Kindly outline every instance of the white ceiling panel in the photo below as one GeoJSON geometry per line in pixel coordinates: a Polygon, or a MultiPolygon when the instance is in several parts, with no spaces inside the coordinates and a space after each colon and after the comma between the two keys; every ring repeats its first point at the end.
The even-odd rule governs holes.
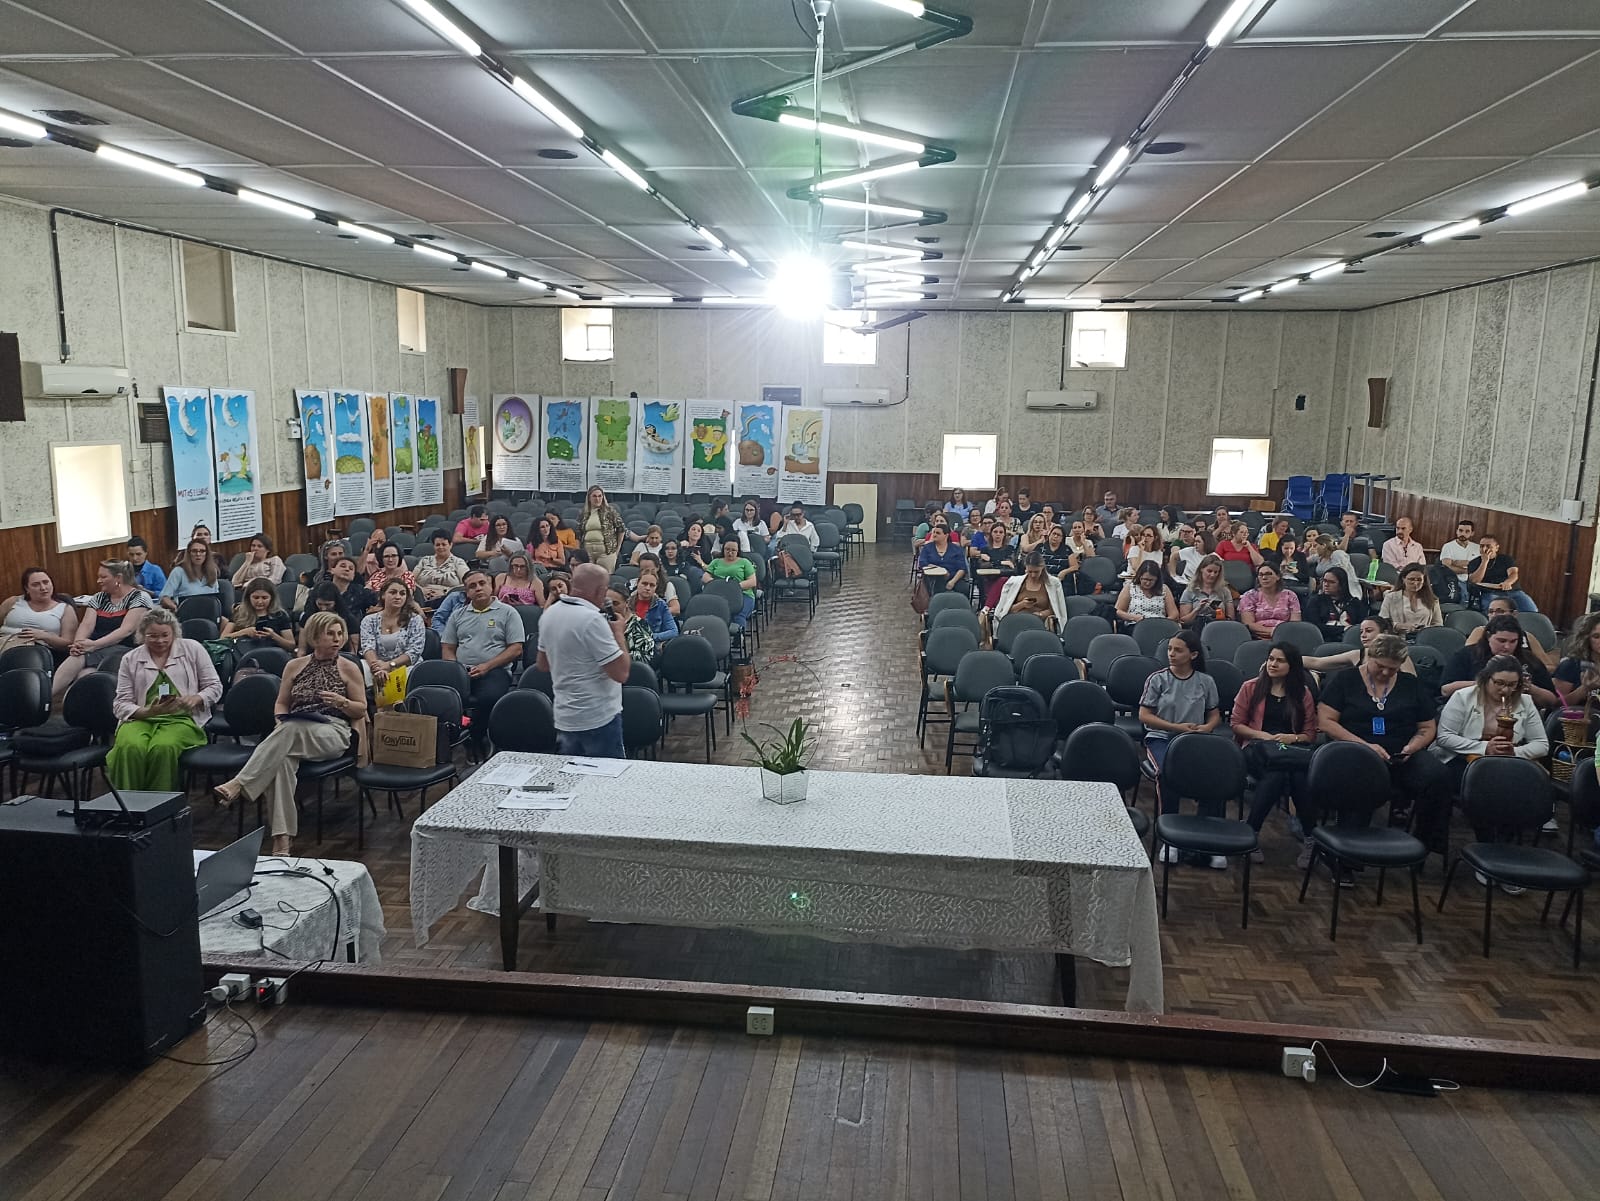
{"type": "Polygon", "coordinates": [[[1265,161],[1248,167],[1201,200],[1184,214],[1185,221],[1206,222],[1229,220],[1271,221],[1295,210],[1301,205],[1356,177],[1377,164],[1370,161],[1310,162],[1281,162],[1265,161]]]}
{"type": "MultiPolygon", "coordinates": [[[[1080,172],[1104,158],[1144,116],[1189,55],[1184,47],[1131,49],[1063,50],[1026,56],[1018,73],[1002,160],[1005,164],[1077,164],[1080,172]]],[[[982,112],[991,122],[998,117],[998,104],[990,103],[982,112]]]]}
{"type": "Polygon", "coordinates": [[[1235,165],[1199,163],[1189,164],[1142,158],[1128,169],[1104,198],[1092,210],[1093,219],[1103,221],[1170,221],[1232,176],[1238,169],[1235,165]]]}
{"type": "Polygon", "coordinates": [[[1298,220],[1344,220],[1359,222],[1375,213],[1389,214],[1456,186],[1465,181],[1509,165],[1511,160],[1486,158],[1482,159],[1403,159],[1384,163],[1294,210],[1292,216],[1298,220]]]}
{"type": "Polygon", "coordinates": [[[1585,59],[1427,141],[1417,151],[1429,155],[1486,155],[1519,156],[1538,152],[1593,131],[1596,118],[1595,105],[1600,99],[1600,49],[1585,59]]]}
{"type": "Polygon", "coordinates": [[[1195,42],[1204,37],[1209,27],[1207,16],[1214,22],[1216,0],[1080,0],[1074,3],[1048,4],[1038,38],[1039,44],[1062,43],[1110,44],[1166,42],[1195,42]]]}
{"type": "Polygon", "coordinates": [[[135,55],[190,54],[232,55],[269,54],[282,51],[282,44],[205,0],[161,0],[157,3],[104,3],[99,0],[34,0],[33,4],[11,0],[11,8],[47,17],[121,51],[135,55]],[[152,20],[153,9],[159,10],[160,20],[152,20]]]}
{"type": "Polygon", "coordinates": [[[1323,0],[1275,0],[1254,22],[1246,35],[1246,40],[1274,39],[1336,40],[1347,38],[1412,38],[1422,36],[1463,6],[1463,0],[1341,0],[1335,5],[1323,0]]]}
{"type": "Polygon", "coordinates": [[[1132,258],[1161,258],[1178,256],[1193,259],[1217,250],[1258,227],[1253,222],[1186,222],[1163,225],[1159,231],[1129,251],[1132,258]]]}
{"type": "Polygon", "coordinates": [[[114,48],[86,35],[70,24],[6,0],[0,0],[0,25],[5,31],[5,54],[13,56],[114,54],[114,48]]]}
{"type": "Polygon", "coordinates": [[[1443,28],[1450,35],[1550,33],[1600,36],[1600,9],[1590,0],[1515,0],[1515,3],[1477,3],[1467,6],[1443,28]]]}

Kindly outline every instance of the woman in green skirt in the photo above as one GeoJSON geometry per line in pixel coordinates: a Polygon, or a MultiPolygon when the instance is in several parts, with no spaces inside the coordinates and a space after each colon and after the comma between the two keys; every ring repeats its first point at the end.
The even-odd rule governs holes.
{"type": "Polygon", "coordinates": [[[141,621],[138,635],[141,643],[121,659],[113,710],[120,723],[106,761],[106,777],[119,789],[166,791],[179,787],[179,758],[184,750],[206,743],[203,727],[210,717],[210,709],[222,696],[222,684],[203,644],[183,637],[180,624],[171,610],[151,609],[141,621]]]}

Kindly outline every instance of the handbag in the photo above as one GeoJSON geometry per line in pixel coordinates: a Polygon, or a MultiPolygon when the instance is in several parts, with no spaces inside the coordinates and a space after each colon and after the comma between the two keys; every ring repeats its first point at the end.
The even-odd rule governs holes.
{"type": "Polygon", "coordinates": [[[1262,763],[1267,770],[1280,772],[1308,771],[1312,756],[1312,748],[1297,745],[1291,746],[1284,746],[1275,742],[1257,743],[1262,763]]]}
{"type": "Polygon", "coordinates": [[[371,760],[375,763],[400,767],[424,769],[434,767],[439,761],[439,722],[435,716],[409,713],[398,710],[381,710],[371,718],[371,760]]]}
{"type": "Polygon", "coordinates": [[[910,605],[917,614],[922,615],[926,614],[930,605],[930,593],[925,583],[919,576],[912,587],[910,601],[910,605]]]}
{"type": "Polygon", "coordinates": [[[389,671],[382,686],[378,689],[375,701],[376,706],[381,709],[391,708],[405,699],[408,670],[407,665],[400,665],[389,671]]]}

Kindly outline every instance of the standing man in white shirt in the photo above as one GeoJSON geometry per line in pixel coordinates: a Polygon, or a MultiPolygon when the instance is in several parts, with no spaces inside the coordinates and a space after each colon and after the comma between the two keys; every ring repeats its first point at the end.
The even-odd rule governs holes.
{"type": "Polygon", "coordinates": [[[805,510],[802,504],[796,502],[790,505],[788,519],[779,531],[779,538],[788,535],[797,535],[806,539],[813,551],[819,547],[819,536],[815,525],[806,518],[805,510]]]}
{"type": "Polygon", "coordinates": [[[609,583],[609,574],[597,563],[578,564],[572,574],[568,595],[546,608],[540,621],[537,667],[551,674],[555,718],[560,752],[568,756],[625,758],[622,728],[622,687],[631,670],[631,658],[623,638],[627,614],[601,610],[609,583]]]}
{"type": "Polygon", "coordinates": [[[1479,556],[1479,549],[1475,539],[1475,522],[1461,517],[1457,522],[1455,540],[1442,546],[1439,553],[1439,564],[1454,574],[1461,583],[1464,595],[1469,581],[1468,577],[1471,562],[1479,556]]]}

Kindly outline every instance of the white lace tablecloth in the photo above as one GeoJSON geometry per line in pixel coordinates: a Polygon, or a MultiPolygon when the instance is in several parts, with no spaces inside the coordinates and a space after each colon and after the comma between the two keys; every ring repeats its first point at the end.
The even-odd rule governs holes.
{"type": "Polygon", "coordinates": [[[499,755],[534,764],[577,796],[566,811],[514,812],[494,808],[505,789],[467,781],[419,817],[413,828],[412,905],[417,941],[491,867],[473,907],[492,912],[497,899],[494,847],[507,844],[538,852],[523,858],[524,889],[541,876],[541,904],[550,911],[614,921],[742,929],[894,945],[1076,954],[1115,966],[1131,965],[1128,1010],[1159,1013],[1164,1001],[1151,867],[1113,785],[834,772],[812,772],[806,801],[783,807],[762,801],[756,769],[637,761],[619,778],[559,776],[560,756],[499,755]]]}
{"type": "Polygon", "coordinates": [[[385,927],[380,901],[368,869],[360,862],[293,858],[263,857],[257,861],[257,872],[248,893],[239,893],[226,907],[213,910],[199,925],[202,956],[261,957],[306,962],[327,959],[345,961],[350,943],[354,942],[357,962],[378,963],[385,927]],[[260,930],[241,927],[233,918],[244,908],[253,908],[263,917],[260,930]],[[265,873],[287,870],[292,865],[304,865],[313,879],[265,873]],[[337,892],[337,906],[333,895],[315,880],[323,880],[337,892]],[[332,876],[323,874],[323,864],[334,871],[332,876]]]}

